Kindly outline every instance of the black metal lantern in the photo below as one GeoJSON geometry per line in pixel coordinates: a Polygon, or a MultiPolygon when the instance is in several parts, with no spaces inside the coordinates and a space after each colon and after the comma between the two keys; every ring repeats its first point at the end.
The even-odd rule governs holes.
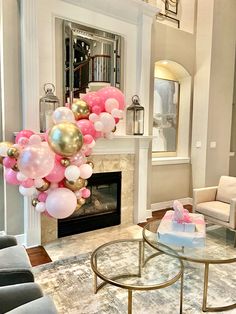
{"type": "Polygon", "coordinates": [[[41,98],[40,99],[39,105],[40,117],[40,132],[46,132],[46,130],[53,126],[53,124],[52,115],[56,108],[58,108],[60,105],[58,97],[54,95],[55,87],[52,83],[48,83],[44,85],[44,87],[45,95],[41,98]]]}
{"type": "Polygon", "coordinates": [[[132,98],[132,104],[127,108],[126,117],[126,133],[129,135],[143,135],[144,131],[144,107],[141,106],[139,102],[139,97],[136,95],[135,94],[132,98]]]}

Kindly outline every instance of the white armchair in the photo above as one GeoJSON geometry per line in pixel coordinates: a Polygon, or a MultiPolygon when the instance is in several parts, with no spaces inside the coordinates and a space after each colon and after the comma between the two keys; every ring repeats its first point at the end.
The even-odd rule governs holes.
{"type": "MultiPolygon", "coordinates": [[[[216,224],[225,226],[230,229],[236,231],[236,177],[225,176],[221,176],[218,186],[202,188],[193,190],[193,211],[203,214],[206,218],[208,220],[216,224]]],[[[236,245],[236,235],[234,244],[236,245]]]]}

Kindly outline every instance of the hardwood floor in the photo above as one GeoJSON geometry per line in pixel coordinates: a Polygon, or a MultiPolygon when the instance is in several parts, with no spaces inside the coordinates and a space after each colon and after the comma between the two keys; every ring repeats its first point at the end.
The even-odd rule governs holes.
{"type": "Polygon", "coordinates": [[[37,266],[43,264],[48,263],[52,261],[50,257],[46,251],[43,246],[37,246],[39,247],[30,248],[26,250],[27,252],[32,266],[37,266]]]}
{"type": "MultiPolygon", "coordinates": [[[[39,246],[33,248],[27,249],[27,252],[31,262],[32,266],[36,266],[47,263],[52,262],[51,258],[50,257],[43,246],[39,246]]],[[[141,223],[138,225],[142,227],[146,225],[145,224],[151,220],[157,219],[161,219],[164,215],[166,211],[171,209],[173,208],[170,208],[166,209],[155,211],[152,214],[152,218],[148,219],[147,222],[141,223]]],[[[185,205],[184,207],[190,211],[188,212],[192,212],[192,206],[190,205],[185,205]]]]}

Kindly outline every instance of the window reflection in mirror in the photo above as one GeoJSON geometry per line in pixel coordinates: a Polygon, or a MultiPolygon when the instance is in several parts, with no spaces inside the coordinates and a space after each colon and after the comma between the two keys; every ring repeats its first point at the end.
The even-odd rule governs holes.
{"type": "Polygon", "coordinates": [[[101,83],[108,84],[120,88],[120,67],[121,45],[121,37],[115,34],[109,33],[104,31],[73,23],[68,21],[63,21],[64,45],[64,98],[65,102],[72,102],[74,98],[79,98],[80,93],[85,93],[89,86],[101,83]]]}
{"type": "Polygon", "coordinates": [[[153,120],[153,132],[152,151],[155,153],[161,152],[174,153],[171,155],[176,155],[177,147],[178,120],[179,93],[179,83],[176,81],[164,79],[156,78],[154,80],[154,97],[153,120]]]}

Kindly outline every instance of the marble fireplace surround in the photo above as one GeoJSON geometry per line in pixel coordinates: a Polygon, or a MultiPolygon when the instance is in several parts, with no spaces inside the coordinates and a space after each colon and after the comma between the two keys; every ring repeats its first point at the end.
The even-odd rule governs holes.
{"type": "MultiPolygon", "coordinates": [[[[151,138],[148,136],[140,137],[118,136],[111,141],[105,140],[100,140],[96,146],[95,152],[87,159],[94,163],[94,173],[102,173],[116,171],[122,171],[121,192],[121,225],[123,225],[140,222],[151,216],[151,212],[147,207],[147,193],[143,193],[147,187],[148,150],[151,138]],[[105,155],[103,151],[107,152],[105,155]]],[[[42,214],[41,219],[41,243],[44,244],[57,239],[57,219],[49,218],[42,214]]]]}

